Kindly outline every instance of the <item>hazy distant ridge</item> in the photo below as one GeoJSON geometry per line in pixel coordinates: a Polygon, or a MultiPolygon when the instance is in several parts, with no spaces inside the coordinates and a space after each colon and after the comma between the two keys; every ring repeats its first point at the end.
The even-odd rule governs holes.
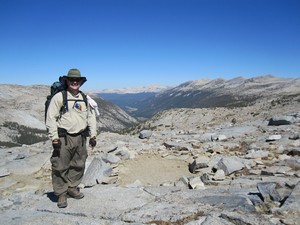
{"type": "Polygon", "coordinates": [[[151,84],[149,85],[138,87],[127,87],[114,89],[110,89],[94,90],[91,92],[96,93],[107,93],[124,94],[131,94],[147,92],[155,92],[155,93],[167,90],[168,89],[173,87],[171,86],[166,86],[155,84],[151,84]]]}

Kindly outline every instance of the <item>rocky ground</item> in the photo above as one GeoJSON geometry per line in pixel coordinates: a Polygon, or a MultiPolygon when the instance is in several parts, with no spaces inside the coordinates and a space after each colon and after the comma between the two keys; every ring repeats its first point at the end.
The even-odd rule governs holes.
{"type": "Polygon", "coordinates": [[[187,224],[191,225],[226,224],[258,225],[263,224],[300,224],[300,109],[298,97],[286,101],[276,101],[260,103],[252,107],[228,109],[224,108],[208,109],[175,109],[164,112],[132,130],[130,134],[123,135],[112,133],[102,133],[97,138],[98,144],[94,149],[90,149],[85,176],[80,187],[85,196],[82,200],[68,199],[69,207],[62,209],[57,208],[51,185],[50,166],[51,146],[50,142],[0,150],[0,196],[1,224],[152,224],[187,224]]]}

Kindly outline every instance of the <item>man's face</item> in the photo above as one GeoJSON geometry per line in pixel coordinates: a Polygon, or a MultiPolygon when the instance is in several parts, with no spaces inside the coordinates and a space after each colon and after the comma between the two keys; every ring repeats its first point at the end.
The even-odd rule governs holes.
{"type": "Polygon", "coordinates": [[[69,88],[76,90],[80,88],[82,81],[82,79],[78,78],[68,78],[67,80],[67,84],[69,88]]]}

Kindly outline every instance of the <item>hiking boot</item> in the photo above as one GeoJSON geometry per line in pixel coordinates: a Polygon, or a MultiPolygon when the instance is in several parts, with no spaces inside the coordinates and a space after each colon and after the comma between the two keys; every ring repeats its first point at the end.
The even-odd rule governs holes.
{"type": "Polygon", "coordinates": [[[80,199],[84,197],[84,194],[80,192],[78,188],[76,187],[71,187],[73,188],[68,188],[68,191],[67,192],[69,196],[76,199],[80,199]]]}
{"type": "Polygon", "coordinates": [[[65,193],[60,195],[59,194],[58,199],[57,205],[59,208],[63,208],[67,207],[67,197],[65,193]]]}

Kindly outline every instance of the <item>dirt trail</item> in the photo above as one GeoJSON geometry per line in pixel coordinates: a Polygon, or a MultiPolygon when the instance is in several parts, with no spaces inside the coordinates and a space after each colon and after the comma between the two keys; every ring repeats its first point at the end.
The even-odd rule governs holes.
{"type": "Polygon", "coordinates": [[[119,178],[118,183],[121,187],[130,184],[131,184],[137,180],[141,181],[143,185],[157,186],[164,183],[173,183],[183,176],[190,176],[191,174],[188,169],[188,164],[186,161],[177,159],[170,159],[164,158],[160,155],[140,154],[135,159],[124,161],[119,167],[119,178]]]}

